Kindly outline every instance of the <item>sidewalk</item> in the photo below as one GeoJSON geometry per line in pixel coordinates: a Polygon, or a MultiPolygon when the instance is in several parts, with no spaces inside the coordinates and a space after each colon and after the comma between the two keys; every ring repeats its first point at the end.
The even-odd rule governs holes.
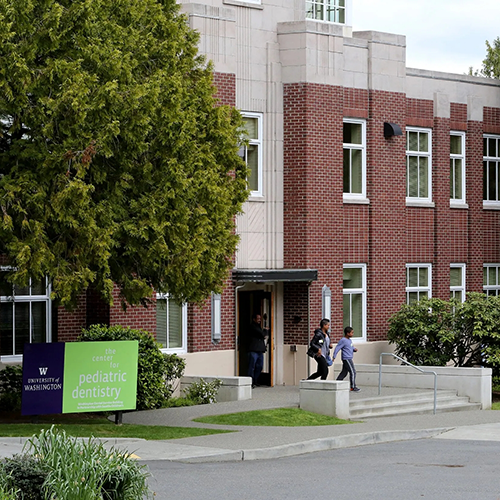
{"type": "MultiPolygon", "coordinates": [[[[340,448],[395,441],[436,437],[441,438],[500,441],[500,411],[483,411],[479,410],[408,416],[370,418],[358,423],[333,426],[303,427],[260,427],[222,426],[192,422],[193,417],[281,407],[298,407],[299,398],[298,387],[290,386],[254,388],[252,400],[127,413],[123,415],[123,423],[214,428],[236,431],[229,433],[162,441],[149,441],[138,439],[119,439],[107,440],[107,446],[114,446],[132,453],[138,460],[164,460],[188,462],[231,461],[270,459],[340,448]]],[[[0,458],[21,452],[26,438],[0,438],[0,458]]],[[[351,397],[360,399],[377,395],[377,387],[366,387],[359,393],[351,393],[351,397]]],[[[403,389],[383,388],[383,395],[402,393],[403,389]]]]}

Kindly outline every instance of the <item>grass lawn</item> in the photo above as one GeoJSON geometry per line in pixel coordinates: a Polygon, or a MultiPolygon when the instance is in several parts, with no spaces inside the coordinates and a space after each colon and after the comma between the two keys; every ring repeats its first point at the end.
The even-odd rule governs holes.
{"type": "Polygon", "coordinates": [[[79,437],[118,438],[140,438],[148,440],[164,440],[231,432],[211,429],[197,428],[139,425],[130,424],[116,425],[104,417],[67,418],[62,417],[51,422],[29,423],[0,423],[0,437],[30,437],[35,434],[37,434],[43,429],[48,429],[53,425],[60,429],[64,429],[68,435],[79,437]]]}
{"type": "Polygon", "coordinates": [[[201,417],[193,420],[197,422],[224,425],[257,426],[286,426],[290,427],[303,426],[314,426],[335,425],[355,423],[350,421],[313,413],[296,408],[278,408],[280,409],[260,410],[228,414],[215,416],[201,417]]]}
{"type": "Polygon", "coordinates": [[[500,410],[500,402],[497,402],[492,404],[492,408],[490,409],[495,410],[500,410]]]}

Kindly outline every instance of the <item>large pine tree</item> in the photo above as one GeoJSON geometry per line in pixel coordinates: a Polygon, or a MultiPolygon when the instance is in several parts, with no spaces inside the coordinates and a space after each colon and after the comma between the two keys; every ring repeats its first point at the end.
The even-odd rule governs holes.
{"type": "Polygon", "coordinates": [[[10,279],[15,283],[25,284],[28,278],[50,277],[54,299],[69,308],[89,285],[98,289],[109,302],[114,282],[119,286],[124,300],[129,304],[146,303],[153,290],[170,293],[177,300],[202,301],[211,291],[219,290],[227,274],[237,242],[233,222],[247,196],[246,168],[237,153],[242,118],[236,110],[218,104],[214,96],[211,66],[197,53],[198,34],[190,29],[174,0],[0,0],[0,250],[11,267],[10,279]]]}

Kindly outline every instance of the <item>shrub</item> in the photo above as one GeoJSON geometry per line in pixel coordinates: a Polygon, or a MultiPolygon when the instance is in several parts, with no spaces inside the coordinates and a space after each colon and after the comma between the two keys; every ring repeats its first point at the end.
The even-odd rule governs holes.
{"type": "Polygon", "coordinates": [[[217,394],[219,389],[222,384],[222,381],[218,379],[214,379],[212,382],[205,381],[202,377],[198,382],[194,382],[190,384],[188,388],[184,389],[184,393],[186,398],[193,401],[197,404],[208,404],[215,403],[217,394]]]}
{"type": "Polygon", "coordinates": [[[57,430],[53,425],[50,429],[41,431],[39,435],[32,438],[28,441],[25,449],[34,456],[42,458],[49,471],[43,489],[46,498],[55,498],[69,500],[96,500],[102,498],[106,500],[137,500],[145,497],[149,499],[152,495],[147,485],[148,474],[146,467],[141,465],[136,461],[127,457],[125,453],[115,448],[107,451],[101,442],[93,438],[82,440],[69,436],[62,430],[57,430]]]}
{"type": "Polygon", "coordinates": [[[137,330],[117,325],[116,326],[92,325],[88,329],[84,329],[78,339],[80,341],[114,341],[137,340],[139,344],[138,349],[138,375],[137,398],[137,410],[160,408],[162,407],[164,400],[168,398],[171,393],[170,388],[167,386],[165,378],[166,362],[164,356],[160,350],[160,346],[149,332],[142,330],[137,330]]]}
{"type": "Polygon", "coordinates": [[[22,365],[8,365],[2,370],[0,370],[0,410],[9,410],[16,411],[21,409],[22,385],[22,365]]]}
{"type": "Polygon", "coordinates": [[[166,389],[167,398],[170,399],[175,389],[174,384],[175,381],[181,378],[184,372],[186,364],[185,360],[181,358],[175,354],[168,354],[164,353],[165,366],[164,370],[165,370],[164,374],[166,389]]]}
{"type": "Polygon", "coordinates": [[[42,487],[50,470],[41,457],[36,457],[26,454],[19,454],[9,458],[4,459],[1,465],[2,472],[7,477],[6,486],[17,489],[21,495],[23,500],[43,500],[44,498],[42,487]]]}
{"type": "Polygon", "coordinates": [[[456,366],[473,366],[478,365],[492,367],[494,376],[499,376],[500,360],[500,297],[487,296],[480,293],[467,293],[467,300],[463,303],[456,301],[444,301],[437,299],[423,299],[411,305],[403,305],[401,309],[391,317],[388,338],[389,342],[396,345],[395,353],[415,364],[441,366],[451,362],[456,366]]]}

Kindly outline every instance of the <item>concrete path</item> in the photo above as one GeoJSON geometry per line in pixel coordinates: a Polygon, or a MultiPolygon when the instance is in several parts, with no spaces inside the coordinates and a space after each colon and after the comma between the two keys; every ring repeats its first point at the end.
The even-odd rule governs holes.
{"type": "MultiPolygon", "coordinates": [[[[346,425],[307,427],[259,427],[221,426],[192,422],[195,417],[261,409],[285,407],[298,407],[298,387],[254,388],[252,400],[127,413],[123,417],[123,422],[139,424],[215,428],[235,431],[230,433],[161,441],[149,441],[138,439],[125,439],[107,440],[106,447],[114,446],[127,451],[140,460],[166,460],[188,462],[200,462],[269,459],[340,448],[404,440],[428,438],[481,440],[500,441],[500,411],[477,410],[423,415],[372,418],[346,425]]],[[[0,458],[21,452],[26,438],[0,438],[0,458]]],[[[351,393],[352,398],[360,399],[377,395],[377,388],[366,387],[358,394],[351,393]]],[[[381,395],[403,393],[404,389],[384,388],[381,395]]]]}

